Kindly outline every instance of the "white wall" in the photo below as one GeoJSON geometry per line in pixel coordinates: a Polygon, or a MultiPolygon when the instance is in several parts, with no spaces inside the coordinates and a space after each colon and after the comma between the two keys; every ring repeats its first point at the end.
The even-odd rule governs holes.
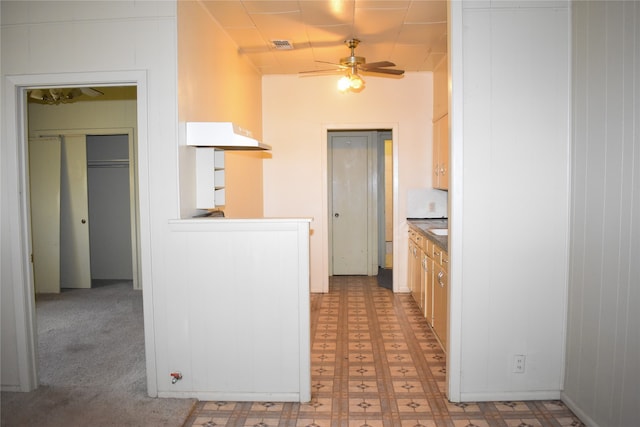
{"type": "Polygon", "coordinates": [[[572,218],[567,352],[564,400],[590,426],[615,427],[637,425],[640,400],[640,288],[640,95],[640,2],[585,2],[579,1],[572,4],[573,74],[572,218]]]}
{"type": "Polygon", "coordinates": [[[328,292],[328,263],[326,183],[326,131],[333,129],[395,129],[393,136],[397,160],[395,164],[397,208],[394,220],[396,232],[394,239],[398,249],[394,258],[394,280],[402,291],[408,291],[406,284],[407,244],[406,195],[409,188],[427,187],[431,185],[432,115],[432,73],[406,73],[403,79],[391,79],[366,77],[366,87],[362,92],[342,94],[336,88],[337,76],[299,77],[295,75],[268,75],[263,77],[263,140],[272,146],[272,158],[264,163],[264,212],[266,217],[312,217],[311,254],[311,288],[313,292],[328,292]]]}
{"type": "MultiPolygon", "coordinates": [[[[32,317],[28,316],[34,302],[30,288],[29,243],[25,219],[27,211],[19,192],[25,160],[17,124],[19,115],[14,88],[22,82],[37,82],[50,86],[51,82],[68,82],[71,78],[86,83],[96,75],[102,83],[102,77],[121,83],[125,80],[139,82],[139,105],[143,110],[142,126],[138,128],[139,160],[142,279],[144,292],[145,330],[149,392],[154,395],[157,380],[154,354],[157,340],[161,350],[167,347],[162,329],[154,328],[154,306],[165,307],[161,292],[166,283],[164,270],[151,270],[151,265],[166,264],[164,253],[168,219],[178,217],[177,168],[176,4],[168,1],[72,2],[55,2],[1,1],[2,39],[1,64],[3,92],[10,95],[2,97],[2,206],[0,212],[2,219],[2,390],[27,390],[35,385],[36,379],[31,376],[35,358],[29,347],[32,317]]],[[[169,381],[166,367],[158,367],[163,373],[161,387],[167,387],[169,381]]]]}
{"type": "Polygon", "coordinates": [[[461,192],[452,198],[450,214],[453,218],[451,233],[452,293],[452,345],[455,371],[448,373],[454,384],[450,398],[466,401],[558,398],[562,389],[567,285],[568,182],[569,12],[566,2],[508,2],[464,1],[454,26],[462,31],[461,44],[454,44],[452,55],[453,91],[462,88],[462,100],[453,111],[453,142],[453,189],[461,192]],[[525,373],[512,373],[515,354],[526,355],[525,373]]]}
{"type": "MultiPolygon", "coordinates": [[[[192,121],[231,121],[253,132],[254,138],[262,139],[261,88],[261,75],[245,57],[237,54],[237,47],[208,12],[201,1],[179,1],[178,6],[178,59],[179,119],[181,123],[192,121]]],[[[262,152],[236,151],[226,151],[225,156],[225,215],[229,218],[255,218],[263,216],[263,160],[270,155],[262,152]]],[[[180,172],[181,218],[190,218],[195,212],[195,149],[182,144],[179,148],[180,158],[180,172]]]]}

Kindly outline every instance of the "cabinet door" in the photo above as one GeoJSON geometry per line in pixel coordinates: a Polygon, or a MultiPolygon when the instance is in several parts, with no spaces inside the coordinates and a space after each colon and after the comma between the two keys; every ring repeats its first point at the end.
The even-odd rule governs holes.
{"type": "Polygon", "coordinates": [[[449,178],[449,118],[447,113],[438,122],[439,133],[438,146],[438,155],[440,167],[439,180],[439,189],[448,190],[449,178]]]}
{"type": "Polygon", "coordinates": [[[433,121],[437,120],[448,112],[448,62],[446,54],[445,57],[435,66],[433,76],[434,94],[433,117],[433,121]]]}
{"type": "Polygon", "coordinates": [[[408,259],[407,268],[407,286],[412,294],[413,296],[414,290],[413,275],[414,267],[413,269],[414,261],[413,253],[415,245],[412,239],[411,234],[411,230],[409,231],[408,248],[408,252],[407,261],[408,259]]]}
{"type": "Polygon", "coordinates": [[[413,241],[411,241],[410,250],[411,266],[410,264],[411,274],[411,292],[414,299],[420,308],[422,308],[420,282],[421,275],[420,254],[421,252],[419,246],[413,241]]]}
{"type": "Polygon", "coordinates": [[[448,306],[448,276],[446,271],[441,265],[435,264],[433,284],[433,295],[434,299],[433,306],[434,313],[433,320],[433,328],[445,352],[449,349],[447,348],[448,306]]]}
{"type": "Polygon", "coordinates": [[[421,283],[421,297],[423,301],[423,314],[430,325],[432,323],[430,319],[432,312],[432,276],[433,264],[430,258],[426,252],[423,252],[421,266],[422,266],[421,283]]]}
{"type": "Polygon", "coordinates": [[[444,190],[448,190],[449,176],[449,125],[448,114],[445,114],[444,116],[435,122],[433,126],[434,135],[433,170],[433,187],[444,190]]]}

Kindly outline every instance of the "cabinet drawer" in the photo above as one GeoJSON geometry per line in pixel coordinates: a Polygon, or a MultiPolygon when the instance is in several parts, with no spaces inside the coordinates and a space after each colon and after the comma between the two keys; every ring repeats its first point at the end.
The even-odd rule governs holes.
{"type": "Polygon", "coordinates": [[[408,236],[410,241],[416,242],[417,232],[414,230],[410,228],[408,231],[408,236]]]}
{"type": "Polygon", "coordinates": [[[423,242],[422,247],[423,252],[429,256],[430,256],[432,250],[433,244],[428,238],[423,238],[423,242]]]}
{"type": "Polygon", "coordinates": [[[442,258],[443,250],[438,246],[434,244],[432,244],[432,248],[430,252],[431,256],[436,264],[441,265],[442,263],[442,258]]]}
{"type": "Polygon", "coordinates": [[[425,238],[422,234],[418,233],[416,233],[415,242],[418,248],[421,250],[423,249],[423,243],[425,239],[425,238]]]}

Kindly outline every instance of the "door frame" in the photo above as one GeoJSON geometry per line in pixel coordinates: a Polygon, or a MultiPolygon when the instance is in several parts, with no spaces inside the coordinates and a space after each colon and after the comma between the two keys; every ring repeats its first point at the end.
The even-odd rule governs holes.
{"type": "Polygon", "coordinates": [[[321,293],[329,293],[329,197],[328,182],[329,178],[328,151],[328,140],[330,131],[350,131],[391,130],[393,165],[393,230],[393,292],[398,292],[400,288],[397,279],[399,268],[397,255],[399,250],[398,244],[400,240],[398,222],[398,148],[399,124],[395,122],[357,123],[332,123],[321,124],[321,135],[324,142],[321,146],[322,198],[321,224],[323,230],[321,234],[322,242],[322,276],[321,293]]]}
{"type": "Polygon", "coordinates": [[[125,127],[126,128],[88,128],[66,129],[48,129],[35,131],[32,137],[39,138],[53,136],[76,136],[81,135],[86,137],[92,135],[106,136],[111,135],[127,135],[128,139],[129,161],[129,193],[132,261],[132,265],[133,289],[139,290],[142,289],[141,285],[140,270],[139,266],[140,258],[138,251],[140,246],[138,229],[137,178],[136,180],[137,162],[137,144],[134,129],[125,127]]]}
{"type": "MultiPolygon", "coordinates": [[[[4,177],[11,181],[8,187],[12,190],[4,198],[15,205],[7,221],[11,226],[7,238],[11,247],[17,250],[11,251],[12,263],[16,266],[11,275],[15,312],[19,391],[27,392],[38,388],[37,338],[32,266],[30,261],[31,251],[31,237],[28,183],[28,138],[26,89],[62,86],[68,87],[97,86],[137,86],[137,174],[138,191],[136,195],[139,224],[150,223],[150,212],[148,200],[149,188],[148,95],[147,72],[139,70],[126,71],[112,71],[69,73],[9,75],[5,77],[2,102],[6,105],[3,138],[12,142],[5,144],[7,160],[3,159],[4,177]]],[[[143,308],[147,389],[148,396],[157,396],[157,389],[153,311],[153,287],[151,281],[151,247],[150,230],[138,226],[141,287],[143,291],[143,308]]]]}

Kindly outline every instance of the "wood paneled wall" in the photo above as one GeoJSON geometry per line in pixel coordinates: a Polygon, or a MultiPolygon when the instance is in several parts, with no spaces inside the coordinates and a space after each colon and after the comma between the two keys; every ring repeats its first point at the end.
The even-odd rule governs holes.
{"type": "Polygon", "coordinates": [[[564,398],[588,425],[614,427],[637,425],[640,400],[640,310],[640,175],[640,2],[586,2],[573,2],[573,88],[572,211],[568,332],[564,398]]]}

